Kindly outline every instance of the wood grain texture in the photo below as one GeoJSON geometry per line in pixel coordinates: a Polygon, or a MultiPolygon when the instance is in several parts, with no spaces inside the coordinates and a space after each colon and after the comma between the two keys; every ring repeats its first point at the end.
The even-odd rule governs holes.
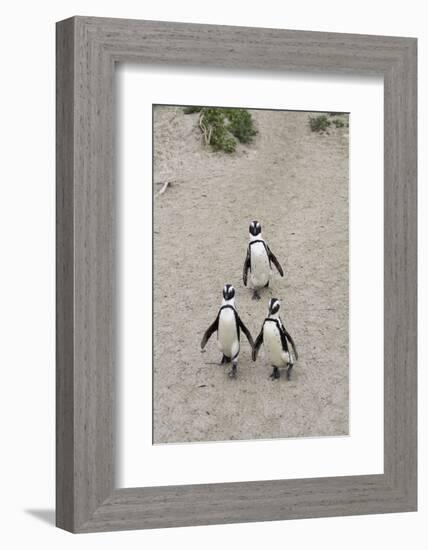
{"type": "Polygon", "coordinates": [[[73,306],[74,286],[73,274],[74,258],[73,230],[74,222],[74,187],[73,183],[74,173],[73,167],[74,159],[74,105],[73,101],[74,89],[74,22],[58,25],[56,52],[57,67],[56,80],[57,105],[56,114],[56,290],[56,471],[56,517],[57,525],[65,529],[72,530],[74,525],[74,440],[73,432],[74,412],[74,351],[73,346],[74,324],[73,306]]]}
{"type": "Polygon", "coordinates": [[[288,519],[295,518],[410,511],[416,510],[417,489],[416,406],[416,39],[141,21],[76,17],[57,24],[57,525],[72,532],[81,532],[288,519]],[[251,71],[309,71],[383,75],[385,87],[385,316],[384,475],[361,476],[168,487],[114,489],[115,241],[115,216],[113,100],[114,63],[124,61],[147,64],[180,65],[251,71]]]}

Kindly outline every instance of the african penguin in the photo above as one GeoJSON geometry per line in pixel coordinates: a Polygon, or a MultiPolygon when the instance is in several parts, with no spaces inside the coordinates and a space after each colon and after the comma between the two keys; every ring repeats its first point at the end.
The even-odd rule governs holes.
{"type": "Polygon", "coordinates": [[[284,274],[280,264],[261,235],[261,224],[257,221],[252,221],[249,227],[249,243],[243,269],[243,281],[245,286],[247,286],[248,270],[250,273],[250,284],[253,289],[253,299],[260,299],[258,292],[259,289],[269,286],[270,279],[272,274],[271,264],[273,262],[282,278],[284,274]]]}
{"type": "Polygon", "coordinates": [[[293,353],[296,360],[298,359],[298,353],[294,342],[292,338],[285,328],[279,315],[280,301],[273,297],[269,302],[269,309],[268,316],[264,321],[260,332],[256,339],[253,349],[252,357],[255,362],[259,348],[263,343],[270,363],[273,368],[272,374],[269,376],[274,380],[280,378],[280,373],[279,368],[287,366],[287,379],[289,379],[294,362],[293,357],[293,353]],[[291,344],[292,352],[288,345],[291,344]]]}
{"type": "Polygon", "coordinates": [[[232,368],[228,375],[232,378],[236,378],[238,358],[240,349],[240,329],[244,332],[253,350],[253,340],[249,331],[243,323],[239,316],[235,307],[235,290],[232,285],[226,284],[223,289],[223,300],[217,316],[213,323],[209,326],[204,335],[201,342],[201,349],[203,349],[214,332],[217,332],[217,338],[218,346],[223,355],[221,364],[232,362],[232,368]]]}

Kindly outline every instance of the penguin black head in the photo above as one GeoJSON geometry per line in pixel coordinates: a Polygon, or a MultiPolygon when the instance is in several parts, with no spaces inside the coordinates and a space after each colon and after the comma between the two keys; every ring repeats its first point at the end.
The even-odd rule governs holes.
{"type": "Polygon", "coordinates": [[[234,298],[235,294],[235,290],[233,286],[229,284],[226,284],[223,289],[223,296],[225,300],[230,300],[234,298]]]}
{"type": "Polygon", "coordinates": [[[277,314],[280,308],[280,302],[279,300],[275,298],[271,298],[269,302],[269,315],[272,315],[277,314]]]}
{"type": "Polygon", "coordinates": [[[249,231],[251,235],[256,236],[260,234],[261,232],[261,224],[257,221],[252,221],[249,227],[249,231]]]}

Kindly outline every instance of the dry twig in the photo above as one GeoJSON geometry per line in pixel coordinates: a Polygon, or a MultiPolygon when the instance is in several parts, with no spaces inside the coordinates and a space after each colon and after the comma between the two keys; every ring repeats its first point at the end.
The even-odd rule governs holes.
{"type": "Polygon", "coordinates": [[[167,180],[163,185],[161,189],[159,190],[158,195],[162,195],[166,190],[167,188],[170,184],[169,180],[168,182],[167,180]]]}

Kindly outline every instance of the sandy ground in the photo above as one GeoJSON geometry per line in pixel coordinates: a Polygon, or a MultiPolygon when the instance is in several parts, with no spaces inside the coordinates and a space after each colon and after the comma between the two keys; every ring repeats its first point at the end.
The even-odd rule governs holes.
{"type": "Polygon", "coordinates": [[[154,172],[154,443],[342,435],[348,432],[348,128],[332,129],[329,136],[312,133],[308,125],[308,113],[260,111],[251,111],[259,132],[251,146],[238,146],[237,154],[214,153],[202,146],[196,125],[198,115],[185,115],[178,107],[155,107],[154,116],[155,167],[154,172]],[[227,375],[229,367],[207,364],[221,359],[214,334],[202,354],[199,345],[203,333],[216,316],[221,302],[223,285],[227,282],[235,286],[238,312],[255,339],[267,312],[268,299],[272,296],[282,299],[282,318],[297,345],[300,356],[289,382],[284,375],[278,382],[269,378],[271,370],[262,350],[256,363],[251,361],[249,344],[242,334],[237,380],[230,380],[227,375]],[[255,218],[262,223],[264,237],[284,268],[284,279],[276,273],[269,289],[264,290],[261,301],[251,301],[251,292],[242,285],[242,270],[248,239],[248,223],[255,218]],[[164,181],[174,182],[161,196],[157,194],[164,181]]]}

